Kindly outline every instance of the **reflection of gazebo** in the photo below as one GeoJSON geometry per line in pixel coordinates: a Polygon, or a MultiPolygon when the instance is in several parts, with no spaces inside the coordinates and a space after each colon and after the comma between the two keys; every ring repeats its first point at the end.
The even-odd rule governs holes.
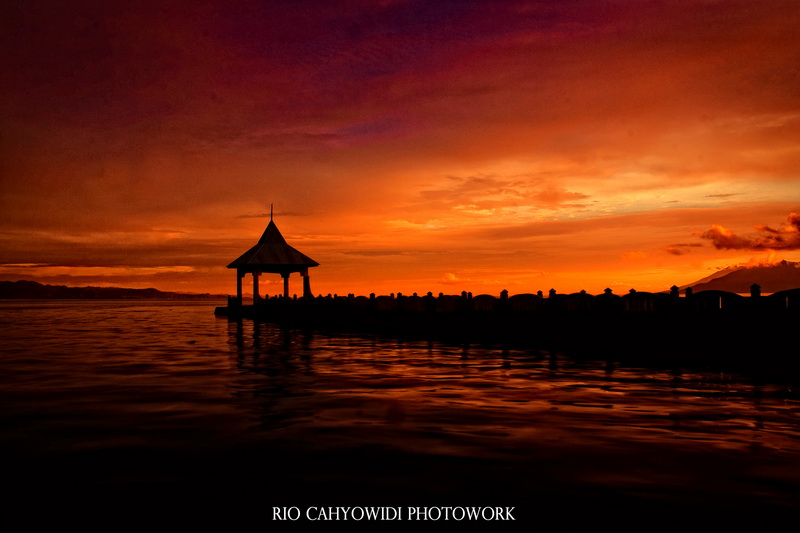
{"type": "Polygon", "coordinates": [[[237,301],[241,306],[242,300],[242,278],[248,273],[253,275],[253,302],[257,302],[259,298],[258,277],[263,273],[278,273],[284,278],[284,296],[289,298],[289,275],[293,272],[299,272],[303,278],[303,297],[312,297],[308,272],[308,268],[319,266],[317,262],[288,245],[270,216],[270,222],[257,244],[227,266],[227,268],[237,268],[237,301]]]}

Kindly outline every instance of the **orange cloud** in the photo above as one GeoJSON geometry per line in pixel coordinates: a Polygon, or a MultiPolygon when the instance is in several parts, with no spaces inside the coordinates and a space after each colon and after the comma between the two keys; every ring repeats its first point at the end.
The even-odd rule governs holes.
{"type": "Polygon", "coordinates": [[[450,273],[445,273],[439,281],[439,284],[448,285],[453,285],[465,282],[469,282],[471,280],[460,279],[456,274],[450,273]]]}
{"type": "Polygon", "coordinates": [[[701,237],[711,241],[714,247],[718,249],[751,250],[800,250],[800,216],[796,213],[790,213],[787,219],[787,223],[780,229],[775,229],[765,225],[756,226],[755,229],[765,234],[764,235],[749,237],[740,236],[724,226],[715,224],[706,232],[702,233],[701,237]]]}

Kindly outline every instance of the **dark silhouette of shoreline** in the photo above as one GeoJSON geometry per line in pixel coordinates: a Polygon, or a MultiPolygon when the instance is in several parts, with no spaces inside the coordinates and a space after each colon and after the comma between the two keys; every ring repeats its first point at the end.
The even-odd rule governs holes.
{"type": "Polygon", "coordinates": [[[224,299],[226,295],[204,293],[200,294],[161,291],[153,288],[140,289],[113,287],[71,287],[60,285],[47,285],[32,281],[21,280],[16,282],[6,281],[0,281],[0,299],[175,299],[198,300],[224,299]]]}

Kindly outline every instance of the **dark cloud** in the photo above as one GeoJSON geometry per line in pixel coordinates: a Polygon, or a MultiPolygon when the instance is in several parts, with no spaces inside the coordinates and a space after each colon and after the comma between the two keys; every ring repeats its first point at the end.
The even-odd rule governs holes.
{"type": "Polygon", "coordinates": [[[53,267],[113,267],[152,268],[191,265],[199,268],[224,266],[253,245],[253,239],[224,240],[209,238],[194,238],[183,236],[160,242],[153,242],[139,235],[129,234],[113,239],[83,242],[55,237],[39,236],[20,243],[13,237],[0,236],[0,265],[18,265],[23,264],[53,267]],[[3,246],[7,243],[14,243],[14,246],[3,246]]]}
{"type": "Polygon", "coordinates": [[[570,202],[577,200],[582,200],[590,197],[582,193],[569,191],[561,187],[548,186],[533,194],[532,199],[536,200],[536,205],[553,208],[558,207],[583,207],[585,204],[575,204],[570,202]]]}
{"type": "MultiPolygon", "coordinates": [[[[270,218],[270,212],[263,212],[261,213],[257,213],[241,214],[236,216],[235,218],[240,219],[263,218],[270,218]]],[[[272,213],[274,217],[287,217],[308,216],[308,213],[295,212],[291,211],[285,211],[277,212],[272,213]]]]}
{"type": "Polygon", "coordinates": [[[394,250],[353,250],[341,252],[348,255],[352,255],[370,257],[377,257],[399,255],[406,255],[412,253],[408,251],[394,250]]]}
{"type": "Polygon", "coordinates": [[[702,247],[702,244],[698,243],[683,243],[679,244],[668,245],[662,249],[667,253],[678,256],[683,255],[690,253],[692,248],[702,247]]]}

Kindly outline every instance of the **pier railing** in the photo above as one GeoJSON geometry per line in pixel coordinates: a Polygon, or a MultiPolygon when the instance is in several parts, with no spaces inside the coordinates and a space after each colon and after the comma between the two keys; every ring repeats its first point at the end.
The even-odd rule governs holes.
{"type": "Polygon", "coordinates": [[[606,289],[602,294],[594,295],[582,291],[578,293],[560,294],[551,289],[546,297],[542,292],[510,295],[505,290],[498,296],[487,294],[472,295],[466,291],[459,295],[431,294],[421,296],[414,294],[409,296],[401,294],[358,296],[352,294],[319,296],[311,298],[288,298],[277,296],[258,298],[255,304],[241,306],[235,297],[229,297],[228,310],[245,309],[254,312],[281,309],[342,311],[423,313],[576,313],[584,314],[605,313],[705,313],[717,311],[730,312],[785,312],[800,313],[800,288],[762,295],[759,287],[754,285],[749,295],[713,290],[694,292],[687,288],[682,295],[676,286],[668,292],[644,292],[631,289],[627,294],[615,295],[611,289],[606,289]]]}

